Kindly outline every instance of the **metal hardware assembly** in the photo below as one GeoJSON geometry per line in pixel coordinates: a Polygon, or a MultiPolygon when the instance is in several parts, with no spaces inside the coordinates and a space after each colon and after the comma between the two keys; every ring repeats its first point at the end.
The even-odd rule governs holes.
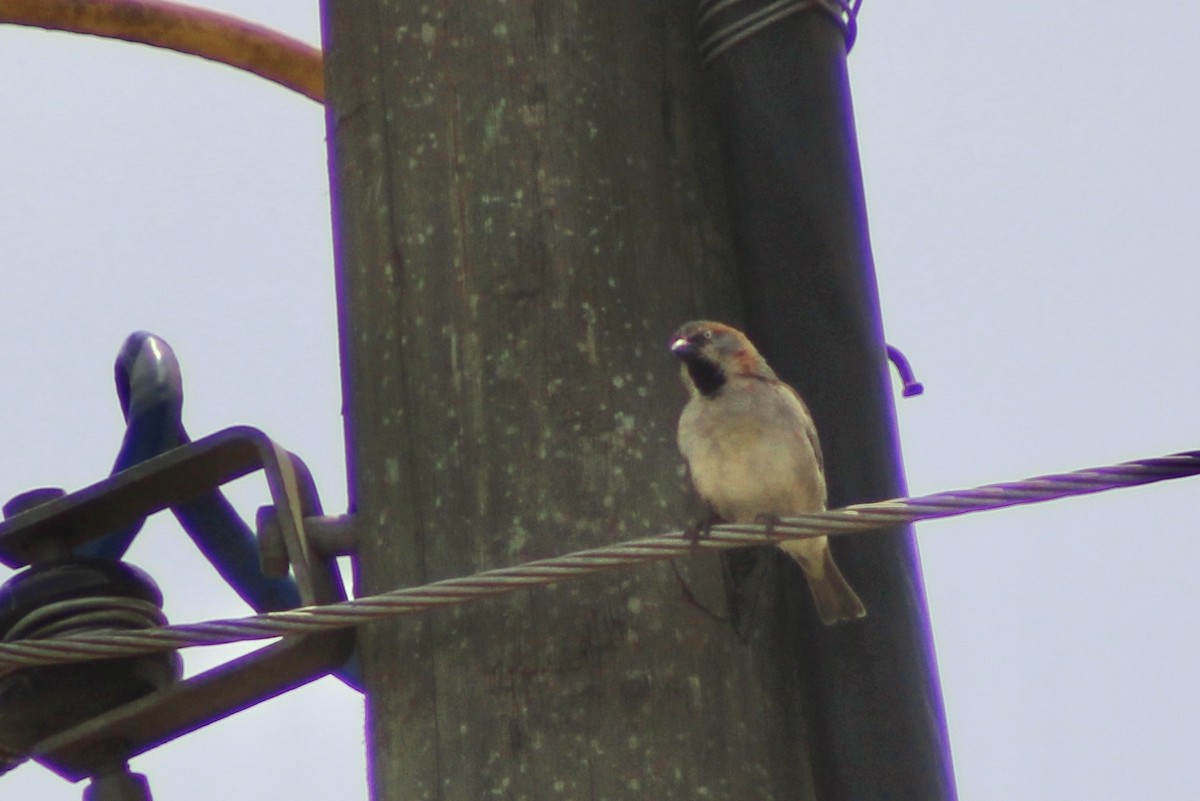
{"type": "MultiPolygon", "coordinates": [[[[304,518],[322,515],[316,489],[303,462],[274,443],[261,430],[236,426],[164,453],[78,491],[60,497],[53,491],[36,496],[37,504],[17,504],[0,527],[0,562],[14,569],[59,558],[81,544],[138,521],[151,514],[184,503],[219,486],[262,469],[273,504],[266,516],[287,560],[276,559],[276,569],[291,567],[304,606],[344,601],[346,595],[333,558],[322,553],[305,535],[304,518]]],[[[355,647],[353,629],[304,635],[287,635],[274,644],[183,681],[159,689],[83,721],[65,721],[65,726],[29,745],[23,756],[32,758],[67,779],[97,778],[89,792],[102,794],[102,782],[142,786],[122,767],[128,759],[227,715],[311,681],[343,665],[355,647]]],[[[14,675],[32,674],[45,668],[27,668],[14,675]]]]}

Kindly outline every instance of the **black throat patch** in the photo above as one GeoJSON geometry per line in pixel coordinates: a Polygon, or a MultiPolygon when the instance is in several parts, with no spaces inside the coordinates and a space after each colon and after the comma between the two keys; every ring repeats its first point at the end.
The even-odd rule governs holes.
{"type": "Polygon", "coordinates": [[[694,358],[687,360],[686,364],[690,377],[700,394],[707,397],[713,396],[723,388],[727,380],[725,373],[716,363],[704,358],[694,358]]]}

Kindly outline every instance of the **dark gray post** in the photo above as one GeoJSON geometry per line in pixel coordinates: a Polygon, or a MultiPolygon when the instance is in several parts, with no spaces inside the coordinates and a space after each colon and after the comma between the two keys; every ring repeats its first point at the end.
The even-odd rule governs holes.
{"type": "MultiPolygon", "coordinates": [[[[415,3],[410,0],[340,0],[325,4],[328,102],[351,499],[362,529],[357,591],[368,594],[679,527],[699,513],[684,484],[672,432],[683,398],[665,340],[675,325],[700,313],[736,321],[741,313],[715,134],[695,53],[691,1],[565,0],[559,2],[415,3]]],[[[813,651],[795,644],[812,611],[775,562],[764,580],[736,575],[717,557],[697,556],[678,564],[693,599],[668,566],[646,567],[368,628],[363,639],[373,791],[376,799],[583,798],[813,798],[824,767],[827,717],[813,715],[813,651]],[[742,633],[720,620],[734,608],[742,633]]]]}
{"type": "MultiPolygon", "coordinates": [[[[895,428],[891,388],[869,239],[847,72],[844,33],[829,16],[815,11],[785,18],[713,59],[706,70],[722,135],[736,255],[749,329],[770,363],[809,400],[824,448],[831,506],[896,497],[906,494],[895,428]]],[[[805,617],[799,642],[810,723],[817,732],[815,770],[821,799],[950,799],[956,797],[947,736],[920,571],[910,530],[833,541],[836,555],[870,611],[863,624],[826,630],[805,617]]],[[[739,13],[767,3],[747,3],[739,13]]]]}

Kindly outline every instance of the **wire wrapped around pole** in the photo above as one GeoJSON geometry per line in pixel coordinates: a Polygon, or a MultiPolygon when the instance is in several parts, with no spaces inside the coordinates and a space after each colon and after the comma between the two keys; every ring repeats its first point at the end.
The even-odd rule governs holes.
{"type": "Polygon", "coordinates": [[[697,29],[700,36],[699,50],[703,64],[707,65],[727,50],[768,28],[795,14],[808,11],[823,13],[843,29],[847,53],[852,49],[857,36],[857,16],[862,0],[701,0],[697,9],[697,29]]]}
{"type": "Polygon", "coordinates": [[[309,607],[236,619],[167,626],[145,630],[86,634],[53,639],[0,644],[0,671],[9,672],[22,667],[138,655],[166,649],[264,639],[356,626],[380,619],[459,604],[647,562],[663,560],[701,550],[721,550],[795,538],[856,533],[894,525],[1041,502],[1200,474],[1200,450],[1115,465],[915,497],[854,505],[839,509],[782,519],[773,525],[771,536],[764,525],[718,525],[695,543],[681,531],[589,550],[318,607],[309,607]]]}

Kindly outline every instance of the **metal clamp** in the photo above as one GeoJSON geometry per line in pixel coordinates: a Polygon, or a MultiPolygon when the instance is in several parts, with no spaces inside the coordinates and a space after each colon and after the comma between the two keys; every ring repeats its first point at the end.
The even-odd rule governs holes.
{"type": "MultiPolygon", "coordinates": [[[[305,605],[319,605],[344,600],[346,596],[334,559],[319,552],[305,536],[304,518],[322,514],[315,487],[303,463],[255,428],[235,426],[165,453],[78,491],[37,506],[0,523],[0,562],[14,569],[38,561],[48,540],[57,538],[68,549],[193,498],[261,468],[265,474],[274,509],[271,516],[305,605]]],[[[304,684],[341,666],[352,654],[355,638],[353,629],[314,634],[286,636],[274,644],[119,707],[34,744],[27,755],[72,782],[98,774],[119,763],[230,714],[304,684]]]]}

